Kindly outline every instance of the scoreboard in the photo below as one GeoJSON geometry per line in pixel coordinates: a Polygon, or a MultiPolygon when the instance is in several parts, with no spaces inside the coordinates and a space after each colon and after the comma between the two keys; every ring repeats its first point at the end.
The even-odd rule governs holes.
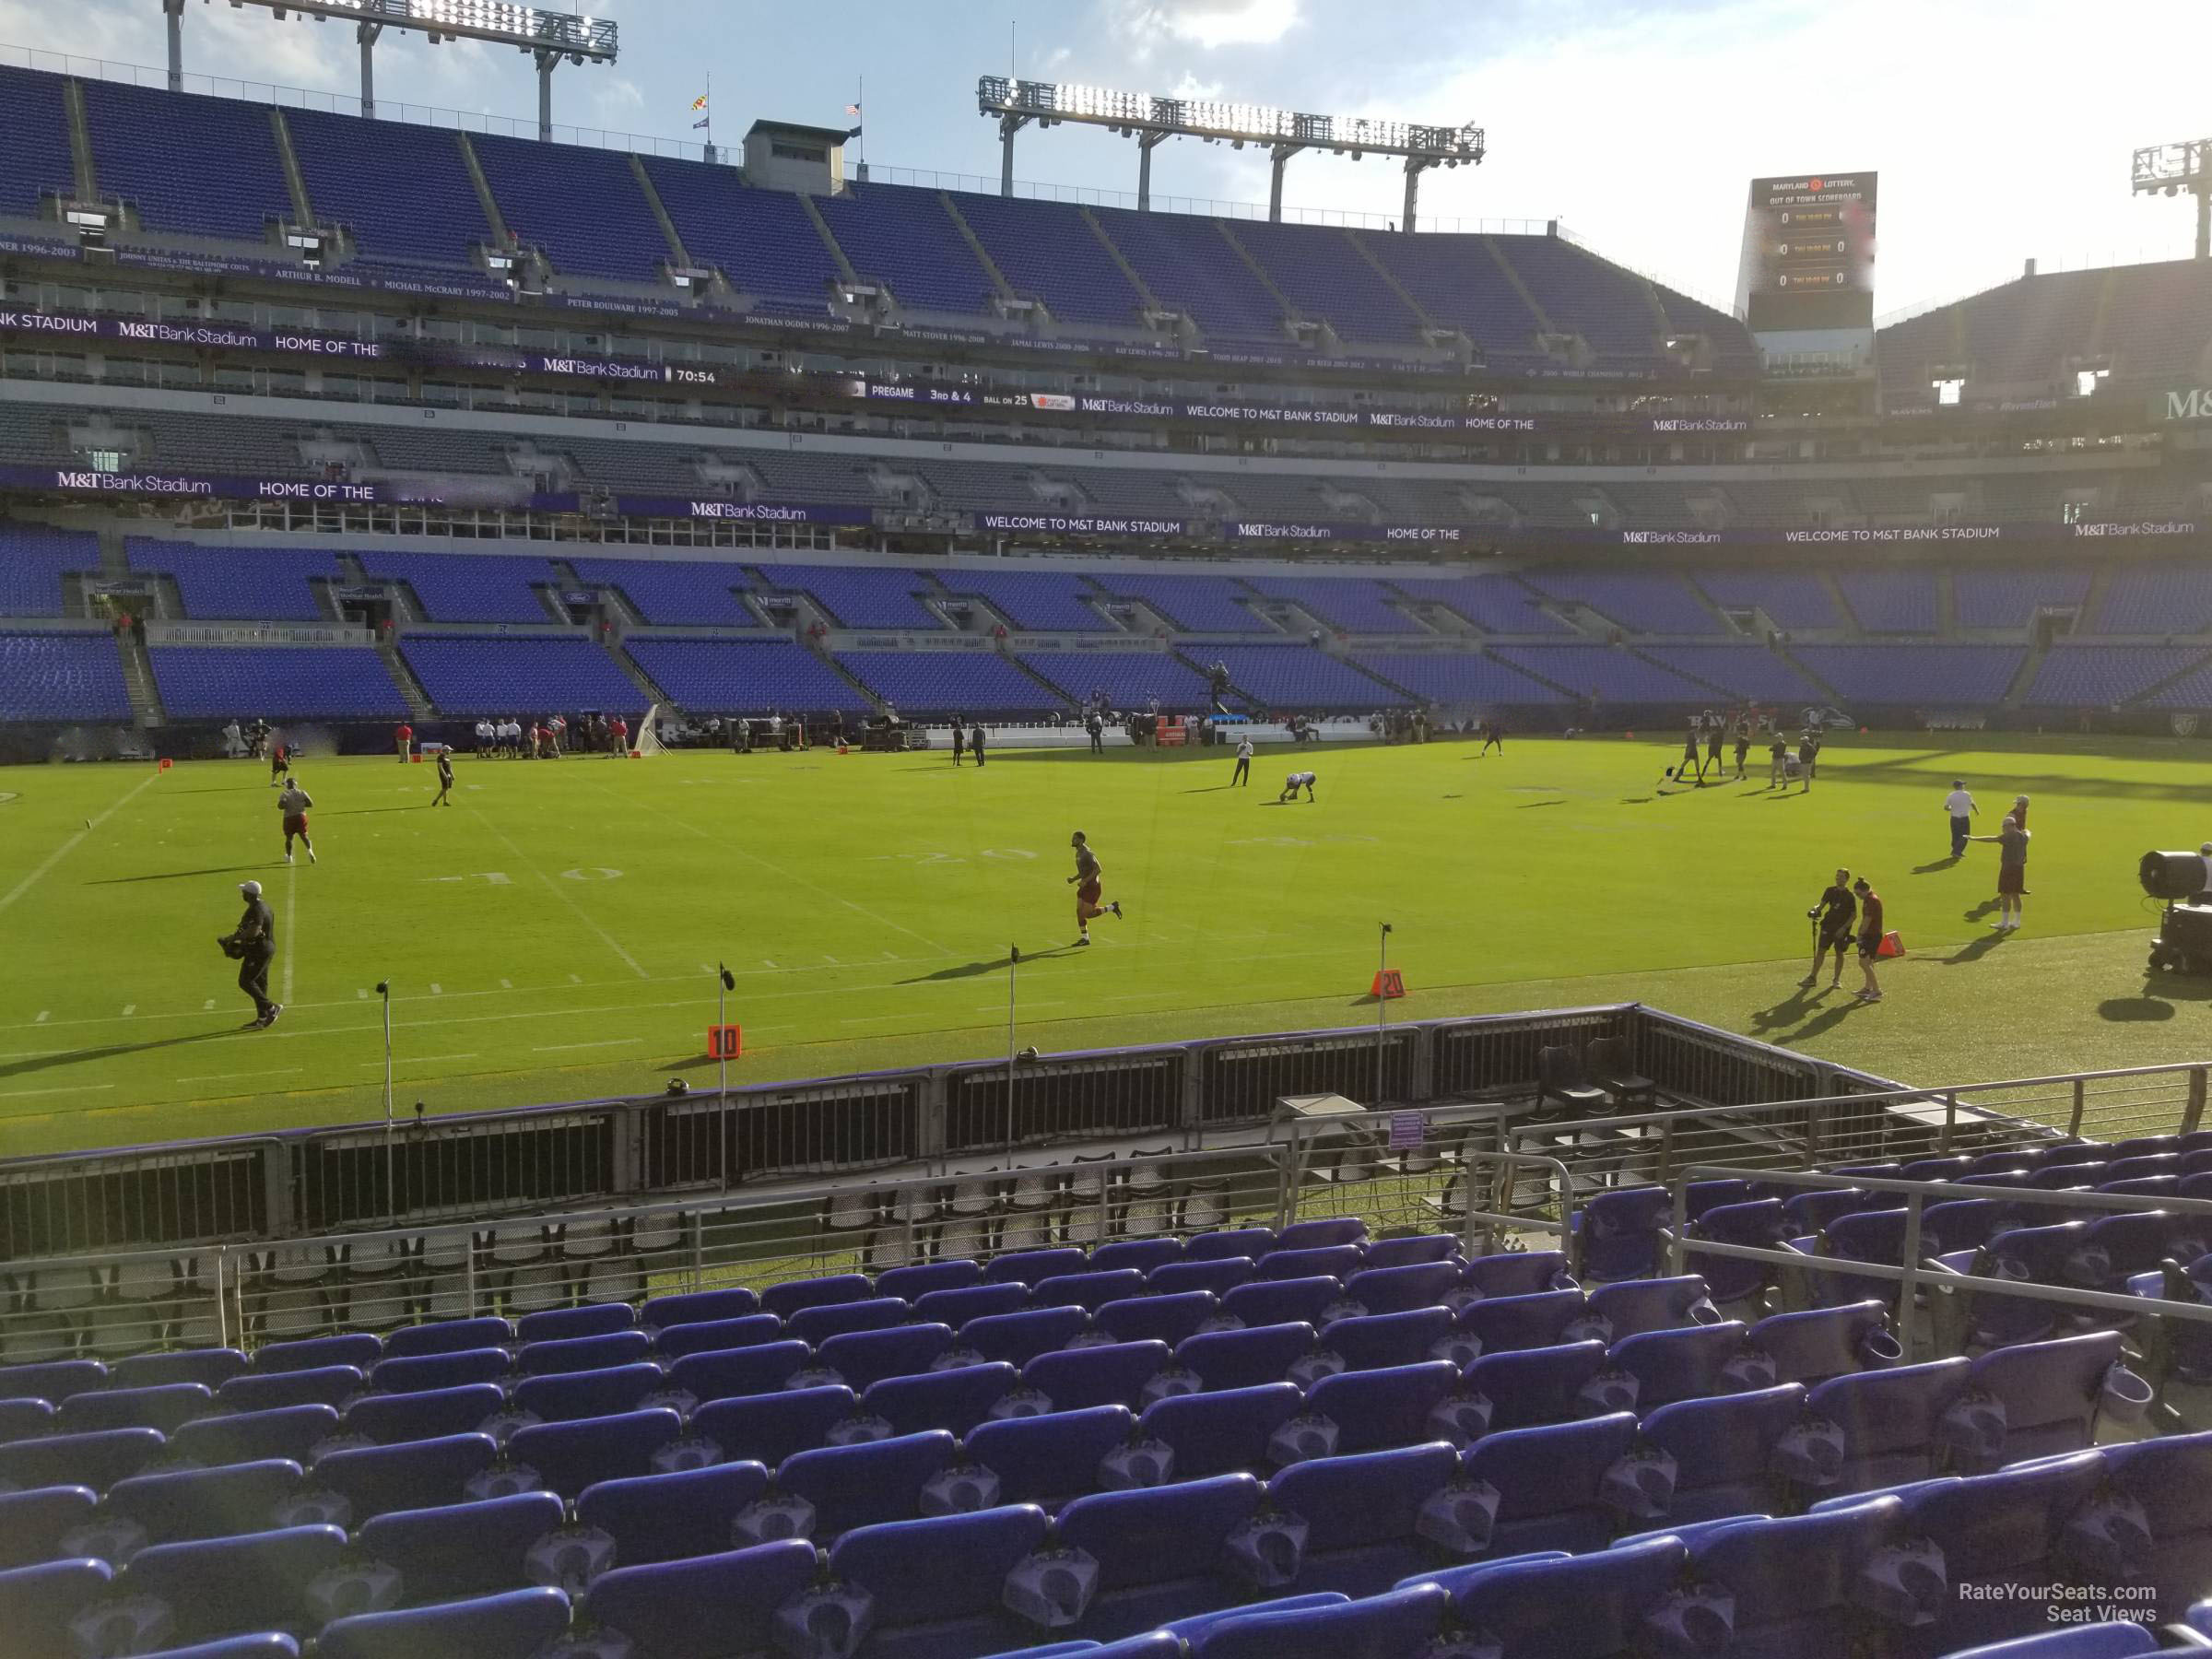
{"type": "Polygon", "coordinates": [[[1863,328],[1872,325],[1877,193],[1876,173],[1807,174],[1756,179],[1750,184],[1738,285],[1738,308],[1752,332],[1863,328]]]}

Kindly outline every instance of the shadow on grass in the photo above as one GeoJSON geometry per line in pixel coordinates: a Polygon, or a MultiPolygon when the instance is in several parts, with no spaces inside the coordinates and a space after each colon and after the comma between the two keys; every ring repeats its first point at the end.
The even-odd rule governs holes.
{"type": "Polygon", "coordinates": [[[1956,965],[1978,960],[2006,939],[2006,933],[1994,931],[1968,942],[1950,957],[1936,959],[1941,965],[1956,965]]]}
{"type": "Polygon", "coordinates": [[[2114,1022],[2156,1022],[2172,1019],[2176,1011],[2172,1004],[2148,995],[2109,998],[2097,1005],[2100,1018],[2114,1022]]]}
{"type": "Polygon", "coordinates": [[[1962,912],[1963,919],[1970,922],[1979,921],[1997,912],[2000,907],[1996,899],[1994,896],[1983,900],[1979,904],[1962,912]]]}
{"type": "Polygon", "coordinates": [[[190,878],[222,874],[265,869],[270,866],[266,863],[231,866],[221,866],[192,870],[103,878],[85,885],[114,885],[190,878]]]}
{"type": "Polygon", "coordinates": [[[1941,872],[1954,868],[1960,863],[1962,855],[1955,854],[1948,857],[1913,866],[1911,873],[1914,875],[1941,872]]]}
{"type": "Polygon", "coordinates": [[[245,1028],[242,1024],[142,1042],[111,1044],[30,1057],[0,1066],[0,1080],[27,1076],[76,1065],[162,1050],[241,1033],[245,1028]]]}
{"type": "MultiPolygon", "coordinates": [[[[933,972],[895,982],[901,985],[952,982],[977,977],[1005,970],[1008,965],[1008,959],[994,957],[941,969],[933,972]]],[[[1048,949],[1023,953],[1020,960],[1024,966],[1073,954],[1078,947],[1071,945],[1048,949]]]]}
{"type": "Polygon", "coordinates": [[[1556,806],[1568,804],[1564,799],[1519,804],[1516,809],[1524,810],[1556,806]]]}
{"type": "Polygon", "coordinates": [[[1234,786],[1228,784],[1221,784],[1210,786],[1202,786],[1185,790],[1182,792],[1185,794],[1214,793],[1228,790],[1234,786]]]}

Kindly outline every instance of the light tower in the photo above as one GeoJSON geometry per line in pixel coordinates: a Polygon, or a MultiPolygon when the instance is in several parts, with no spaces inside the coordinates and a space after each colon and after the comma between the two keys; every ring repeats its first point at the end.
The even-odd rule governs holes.
{"type": "Polygon", "coordinates": [[[2138,148],[2133,152],[2132,184],[2134,194],[2160,194],[2171,197],[2186,192],[2196,199],[2195,259],[2212,258],[2212,137],[2194,140],[2138,148]]]}
{"type": "MultiPolygon", "coordinates": [[[[497,0],[228,0],[234,10],[251,6],[267,10],[280,22],[290,14],[354,23],[360,53],[362,115],[374,116],[373,47],[385,28],[425,33],[432,45],[461,38],[512,46],[533,57],[539,82],[539,139],[550,141],[552,124],[552,72],[559,64],[614,63],[618,53],[618,27],[613,21],[497,0]]],[[[168,26],[170,88],[182,89],[182,0],[162,0],[168,26]]]]}
{"type": "Polygon", "coordinates": [[[1041,128],[1067,122],[1103,127],[1137,142],[1139,155],[1137,205],[1140,212],[1150,209],[1151,151],[1166,139],[1180,136],[1267,148],[1271,163],[1270,220],[1280,221],[1285,165],[1292,156],[1305,149],[1324,148],[1359,159],[1369,153],[1405,158],[1406,189],[1402,229],[1415,229],[1419,173],[1430,168],[1479,164],[1486,153],[1484,130],[1477,125],[1438,126],[1374,119],[1317,115],[1245,103],[1166,99],[1145,94],[986,76],[978,84],[979,113],[997,120],[1002,146],[1001,194],[1013,194],[1013,152],[1015,134],[1033,121],[1041,128]]]}

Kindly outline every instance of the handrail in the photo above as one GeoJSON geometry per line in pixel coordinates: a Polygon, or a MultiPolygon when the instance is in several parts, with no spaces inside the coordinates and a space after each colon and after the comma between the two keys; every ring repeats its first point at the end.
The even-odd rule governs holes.
{"type": "Polygon", "coordinates": [[[1913,1182],[1892,1177],[1857,1177],[1809,1171],[1760,1171],[1759,1180],[1815,1190],[1853,1190],[1901,1193],[1908,1217],[1899,1265],[1849,1258],[1824,1257],[1782,1247],[1759,1246],[1688,1237],[1688,1188],[1696,1180],[1738,1178],[1744,1172],[1737,1167],[1705,1164],[1687,1168],[1674,1182],[1671,1226],[1660,1230],[1671,1273],[1683,1274],[1690,1249],[1700,1253],[1763,1262],[1802,1271],[1891,1281],[1899,1286],[1894,1319],[1900,1342],[1911,1345],[1919,1288],[1924,1281],[1936,1282],[1944,1293],[1959,1288],[2090,1308],[2138,1317],[2178,1318],[2187,1322],[2212,1322],[2212,1303],[2188,1303],[1962,1272],[1933,1263],[1924,1256],[1922,1223],[1925,1203],[1931,1197],[2004,1198],[2132,1213],[2151,1209],[2171,1213],[2212,1215],[2212,1201],[2165,1196],[2150,1204],[2138,1195],[2011,1186],[1965,1186],[1947,1181],[1913,1182]]]}

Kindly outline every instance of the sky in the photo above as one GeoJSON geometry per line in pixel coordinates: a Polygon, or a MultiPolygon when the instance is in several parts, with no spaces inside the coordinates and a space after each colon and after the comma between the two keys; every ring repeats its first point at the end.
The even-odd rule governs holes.
{"type": "MultiPolygon", "coordinates": [[[[1712,300],[1733,297],[1747,182],[1758,175],[1876,171],[1880,174],[1877,315],[1959,296],[2017,276],[2029,257],[2047,270],[2186,255],[2194,227],[2189,200],[2130,195],[2131,150],[2206,132],[2202,65],[2212,59],[2212,3],[2178,0],[594,0],[622,30],[619,62],[557,72],[556,123],[690,141],[691,101],[712,83],[715,137],[730,143],[759,117],[844,125],[846,104],[862,102],[865,154],[879,178],[904,180],[898,168],[996,180],[996,130],[974,108],[975,77],[993,73],[1172,96],[1226,98],[1324,113],[1484,126],[1489,157],[1481,167],[1424,175],[1421,217],[1439,228],[1556,218],[1595,251],[1712,300]]],[[[189,90],[236,90],[197,77],[230,77],[352,97],[359,88],[352,29],[211,0],[187,0],[183,44],[189,90]]],[[[380,114],[404,102],[535,124],[535,80],[520,53],[388,34],[376,52],[380,114]]],[[[0,0],[0,62],[61,68],[53,53],[159,67],[167,60],[159,0],[0,0]]],[[[1103,191],[1135,191],[1135,146],[1100,130],[1066,125],[1018,139],[1018,179],[1103,191]]],[[[1265,202],[1265,156],[1177,139],[1153,153],[1154,202],[1265,202]]],[[[1304,155],[1289,164],[1287,207],[1399,216],[1404,177],[1393,161],[1304,155]]]]}

